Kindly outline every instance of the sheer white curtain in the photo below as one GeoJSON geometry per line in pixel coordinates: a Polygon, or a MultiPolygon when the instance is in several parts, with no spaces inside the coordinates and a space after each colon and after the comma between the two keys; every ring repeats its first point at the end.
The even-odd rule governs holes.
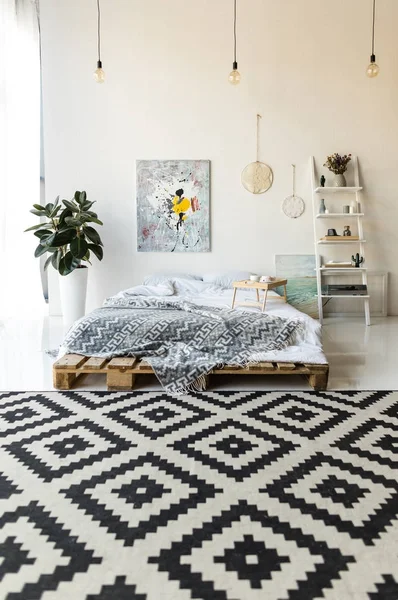
{"type": "Polygon", "coordinates": [[[38,239],[31,233],[22,233],[29,226],[38,221],[29,211],[33,203],[40,203],[40,56],[38,22],[35,3],[30,0],[0,0],[0,316],[17,315],[25,317],[44,315],[45,307],[41,286],[39,261],[33,255],[38,239]]]}

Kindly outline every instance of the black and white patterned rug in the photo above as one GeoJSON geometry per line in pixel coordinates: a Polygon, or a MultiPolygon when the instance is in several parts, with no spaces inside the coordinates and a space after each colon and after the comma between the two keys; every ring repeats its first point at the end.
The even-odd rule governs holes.
{"type": "Polygon", "coordinates": [[[75,600],[308,600],[319,598],[330,600],[398,600],[398,392],[204,392],[176,398],[161,392],[66,392],[0,393],[1,462],[0,469],[0,598],[8,600],[62,599],[75,600]]]}

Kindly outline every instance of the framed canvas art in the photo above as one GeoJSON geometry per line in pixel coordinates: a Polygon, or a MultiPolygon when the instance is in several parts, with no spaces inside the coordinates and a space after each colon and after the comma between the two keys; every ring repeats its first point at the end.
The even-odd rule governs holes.
{"type": "MultiPolygon", "coordinates": [[[[301,311],[316,319],[319,318],[317,299],[317,284],[315,266],[315,255],[275,255],[275,273],[278,278],[284,278],[288,279],[287,290],[287,298],[289,303],[296,308],[301,311]]],[[[279,294],[279,287],[277,291],[279,294]]]]}
{"type": "Polygon", "coordinates": [[[210,225],[209,206],[210,184],[210,160],[138,160],[136,164],[137,226],[137,251],[142,252],[206,252],[210,250],[210,225]]]}

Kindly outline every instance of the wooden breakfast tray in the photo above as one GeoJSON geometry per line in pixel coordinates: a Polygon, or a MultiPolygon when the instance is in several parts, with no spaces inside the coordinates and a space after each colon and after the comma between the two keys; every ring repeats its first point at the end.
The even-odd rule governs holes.
{"type": "MultiPolygon", "coordinates": [[[[133,389],[136,374],[149,374],[153,373],[152,367],[144,361],[131,357],[119,357],[111,359],[106,359],[94,357],[88,357],[76,354],[68,354],[55,362],[53,366],[53,384],[56,389],[68,390],[75,386],[79,379],[85,374],[106,374],[107,386],[109,391],[119,390],[124,391],[133,389]]],[[[272,362],[262,362],[247,368],[243,368],[227,364],[223,369],[214,369],[210,374],[225,375],[304,375],[308,378],[309,383],[314,390],[318,391],[327,389],[329,364],[315,364],[272,362]]]]}

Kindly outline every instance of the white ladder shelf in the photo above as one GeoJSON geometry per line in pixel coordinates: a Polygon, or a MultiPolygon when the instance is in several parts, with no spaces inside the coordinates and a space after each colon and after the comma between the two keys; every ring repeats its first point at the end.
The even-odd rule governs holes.
{"type": "Polygon", "coordinates": [[[353,245],[355,244],[359,246],[359,253],[365,260],[365,248],[366,240],[364,239],[363,224],[362,220],[365,214],[362,211],[361,194],[362,188],[359,184],[359,178],[358,159],[354,155],[352,162],[354,168],[355,186],[347,187],[319,187],[316,182],[316,177],[315,160],[312,156],[310,161],[312,190],[313,210],[314,244],[315,248],[319,320],[323,324],[323,306],[324,298],[346,298],[347,300],[351,298],[363,299],[366,325],[370,325],[370,316],[369,295],[341,295],[335,296],[322,293],[322,276],[329,273],[334,272],[341,275],[361,273],[362,283],[367,285],[367,271],[366,267],[354,268],[349,267],[345,268],[329,267],[321,264],[321,252],[323,247],[341,245],[353,245]],[[317,227],[318,224],[324,224],[323,219],[339,219],[343,217],[356,220],[359,240],[353,240],[327,241],[319,239],[317,227]],[[338,213],[320,214],[318,210],[319,202],[321,198],[321,194],[352,194],[356,202],[356,213],[338,213]]]}

